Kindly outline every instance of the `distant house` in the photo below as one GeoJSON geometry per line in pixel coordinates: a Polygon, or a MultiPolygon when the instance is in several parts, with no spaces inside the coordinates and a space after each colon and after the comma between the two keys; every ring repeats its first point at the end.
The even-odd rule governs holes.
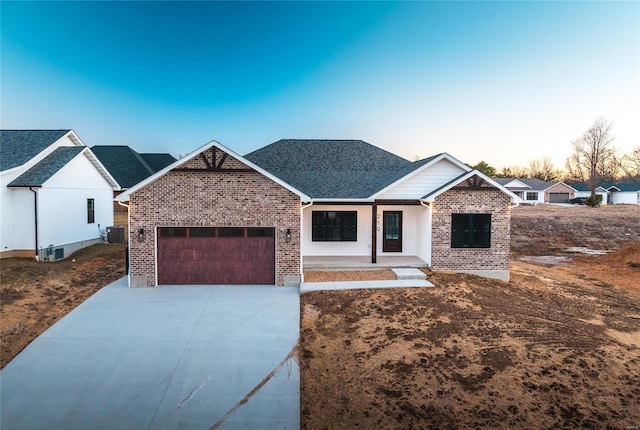
{"type": "Polygon", "coordinates": [[[497,182],[514,193],[520,198],[522,203],[532,204],[551,203],[566,203],[571,199],[575,197],[576,190],[572,187],[562,182],[548,182],[535,178],[492,178],[497,182]]]}
{"type": "MultiPolygon", "coordinates": [[[[601,204],[640,204],[640,184],[636,183],[620,183],[605,182],[596,184],[596,194],[602,197],[601,204]]],[[[585,183],[579,183],[572,186],[577,190],[576,197],[590,197],[591,193],[589,184],[585,183]]]]}
{"type": "Polygon", "coordinates": [[[22,256],[50,260],[62,258],[79,249],[101,241],[105,228],[113,223],[112,199],[114,191],[120,188],[117,182],[92,152],[80,139],[73,130],[2,130],[0,137],[0,199],[1,205],[0,258],[22,256]]]}
{"type": "Polygon", "coordinates": [[[379,267],[384,264],[400,264],[477,274],[504,280],[509,280],[510,211],[516,196],[501,185],[446,153],[413,162],[359,140],[281,140],[243,156],[214,141],[196,150],[120,194],[116,199],[129,204],[129,226],[135,234],[129,235],[130,263],[129,286],[153,286],[165,284],[263,284],[290,285],[300,283],[305,266],[334,264],[379,267]]]}

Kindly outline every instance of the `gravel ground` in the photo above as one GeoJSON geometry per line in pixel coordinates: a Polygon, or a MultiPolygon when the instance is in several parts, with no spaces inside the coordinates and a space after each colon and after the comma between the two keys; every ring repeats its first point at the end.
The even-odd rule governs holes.
{"type": "Polygon", "coordinates": [[[384,280],[393,280],[397,279],[395,273],[389,269],[385,269],[383,270],[351,271],[310,271],[304,272],[304,278],[305,282],[329,282],[352,281],[384,280]]]}

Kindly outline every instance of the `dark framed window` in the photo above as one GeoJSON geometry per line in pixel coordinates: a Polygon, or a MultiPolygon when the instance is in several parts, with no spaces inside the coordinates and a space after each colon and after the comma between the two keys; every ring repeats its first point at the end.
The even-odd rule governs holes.
{"type": "Polygon", "coordinates": [[[215,237],[215,228],[213,227],[191,227],[189,230],[189,237],[215,237]]]}
{"type": "Polygon", "coordinates": [[[357,211],[312,211],[312,241],[357,241],[357,211]]]}
{"type": "Polygon", "coordinates": [[[187,228],[183,227],[164,227],[158,229],[160,237],[187,237],[187,228]]]}
{"type": "Polygon", "coordinates": [[[248,228],[248,237],[273,237],[274,235],[274,229],[272,228],[248,228]]]}
{"type": "Polygon", "coordinates": [[[222,227],[218,228],[218,237],[244,237],[244,228],[230,227],[222,227]]]}
{"type": "Polygon", "coordinates": [[[93,198],[89,198],[88,200],[87,198],[87,219],[88,224],[91,224],[95,222],[95,207],[94,200],[93,198]]]}
{"type": "Polygon", "coordinates": [[[536,192],[527,192],[526,195],[526,199],[527,201],[538,200],[538,193],[536,192]]]}
{"type": "Polygon", "coordinates": [[[491,245],[491,214],[452,214],[452,221],[451,244],[451,248],[489,248],[491,245]]]}

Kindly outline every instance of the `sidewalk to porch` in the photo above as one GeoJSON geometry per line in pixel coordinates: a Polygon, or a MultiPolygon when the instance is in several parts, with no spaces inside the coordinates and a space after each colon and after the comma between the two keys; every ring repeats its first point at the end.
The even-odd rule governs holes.
{"type": "Polygon", "coordinates": [[[371,256],[305,256],[303,259],[303,271],[332,271],[355,270],[371,270],[393,268],[427,268],[428,264],[421,259],[415,256],[377,256],[377,263],[371,263],[371,256]]]}

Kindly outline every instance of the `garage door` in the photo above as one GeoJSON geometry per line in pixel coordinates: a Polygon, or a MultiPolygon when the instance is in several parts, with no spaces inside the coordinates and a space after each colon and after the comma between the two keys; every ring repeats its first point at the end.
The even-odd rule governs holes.
{"type": "Polygon", "coordinates": [[[172,284],[268,284],[273,285],[275,281],[275,244],[273,228],[217,227],[168,227],[158,229],[158,247],[157,251],[158,271],[158,283],[163,285],[172,284]]]}
{"type": "Polygon", "coordinates": [[[550,203],[568,203],[569,197],[570,199],[570,194],[568,193],[550,193],[549,200],[550,203]]]}

